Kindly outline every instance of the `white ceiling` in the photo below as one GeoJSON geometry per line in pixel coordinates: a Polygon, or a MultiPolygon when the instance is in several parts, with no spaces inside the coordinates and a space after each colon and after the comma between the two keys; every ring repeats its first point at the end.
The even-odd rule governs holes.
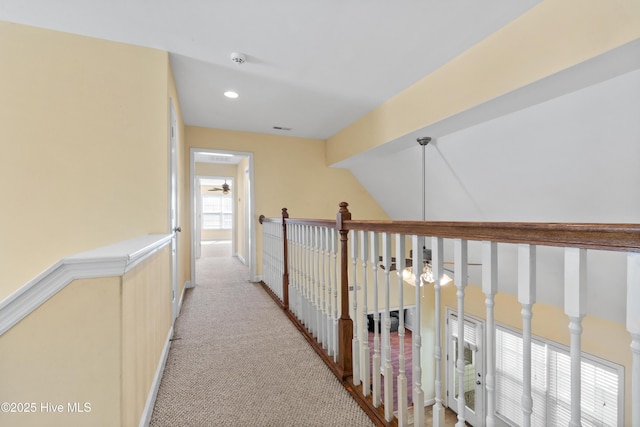
{"type": "Polygon", "coordinates": [[[511,21],[539,2],[539,0],[451,0],[321,0],[237,0],[231,1],[179,0],[0,0],[0,20],[15,22],[165,50],[169,51],[185,123],[190,125],[315,138],[327,138],[511,21]],[[232,51],[247,54],[247,63],[238,66],[229,59],[232,51]],[[233,101],[221,95],[230,89],[237,91],[241,96],[233,101]],[[288,127],[291,131],[274,130],[273,126],[288,127]]]}

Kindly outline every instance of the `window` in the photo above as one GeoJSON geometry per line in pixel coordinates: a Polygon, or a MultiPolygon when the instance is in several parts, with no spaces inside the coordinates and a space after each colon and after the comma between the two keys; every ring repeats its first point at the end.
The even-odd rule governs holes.
{"type": "MultiPolygon", "coordinates": [[[[568,425],[570,420],[571,396],[570,365],[570,357],[567,349],[555,344],[538,340],[532,340],[532,385],[533,407],[532,426],[568,425]]],[[[587,356],[583,354],[581,365],[582,372],[581,395],[582,426],[613,426],[622,425],[622,411],[623,401],[618,398],[623,395],[622,382],[623,374],[622,367],[587,356]]],[[[522,393],[522,349],[523,341],[521,335],[513,331],[497,326],[496,331],[496,411],[499,416],[512,425],[522,425],[521,397],[522,393]]]]}
{"type": "Polygon", "coordinates": [[[226,195],[220,194],[208,195],[203,195],[203,218],[202,227],[205,229],[232,229],[232,198],[230,194],[226,195]]]}

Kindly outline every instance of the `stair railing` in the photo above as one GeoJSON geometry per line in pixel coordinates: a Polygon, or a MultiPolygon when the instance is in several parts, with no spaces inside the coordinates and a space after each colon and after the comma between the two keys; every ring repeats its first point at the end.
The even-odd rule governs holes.
{"type": "MultiPolygon", "coordinates": [[[[411,402],[425,402],[422,380],[422,335],[420,322],[413,319],[410,348],[404,349],[407,321],[404,308],[410,305],[419,318],[425,281],[434,287],[434,326],[433,361],[435,368],[433,426],[444,426],[444,406],[441,376],[443,358],[441,313],[441,286],[445,277],[444,242],[453,243],[454,275],[457,303],[457,319],[465,319],[465,293],[468,277],[468,242],[481,242],[482,264],[481,288],[486,297],[486,370],[483,386],[486,392],[485,417],[481,424],[494,425],[496,413],[495,297],[498,292],[498,243],[517,245],[517,298],[522,307],[523,371],[521,405],[523,425],[531,425],[533,404],[531,360],[533,306],[536,302],[536,255],[538,246],[564,248],[564,310],[569,320],[571,371],[571,402],[580,402],[582,320],[586,313],[586,273],[587,251],[596,250],[627,253],[627,306],[626,325],[631,340],[631,393],[626,402],[631,408],[631,419],[624,424],[640,427],[640,276],[640,224],[509,223],[352,220],[347,203],[341,202],[336,220],[291,219],[284,208],[280,218],[259,217],[263,228],[263,284],[320,356],[377,425],[395,425],[424,425],[424,412],[418,409],[409,417],[411,402]],[[397,343],[392,347],[390,332],[397,329],[397,343]],[[407,369],[405,357],[412,354],[411,368],[407,369]],[[414,293],[404,295],[405,289],[413,289],[414,293]],[[380,285],[379,272],[385,275],[380,285]],[[424,267],[428,257],[429,271],[424,267]]],[[[458,425],[464,425],[466,380],[464,351],[458,351],[455,372],[458,425]]],[[[458,321],[454,335],[459,349],[465,348],[465,321],[458,321]]],[[[571,425],[581,425],[581,405],[571,404],[571,425]]]]}

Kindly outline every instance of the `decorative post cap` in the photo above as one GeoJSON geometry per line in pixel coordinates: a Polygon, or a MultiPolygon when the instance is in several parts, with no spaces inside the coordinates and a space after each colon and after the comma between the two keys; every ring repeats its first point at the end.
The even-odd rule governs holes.
{"type": "Polygon", "coordinates": [[[282,208],[282,217],[285,218],[289,218],[289,214],[288,213],[287,208],[282,208]]]}
{"type": "Polygon", "coordinates": [[[340,208],[338,214],[337,212],[336,221],[336,225],[338,230],[342,230],[343,221],[346,220],[350,220],[351,218],[351,214],[348,209],[348,203],[346,202],[341,202],[339,205],[340,208]]]}

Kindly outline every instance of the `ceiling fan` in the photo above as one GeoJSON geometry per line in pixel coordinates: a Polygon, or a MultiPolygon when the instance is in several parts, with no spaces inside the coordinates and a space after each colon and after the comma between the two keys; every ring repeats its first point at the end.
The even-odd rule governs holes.
{"type": "MultiPolygon", "coordinates": [[[[431,267],[432,259],[432,249],[423,248],[423,261],[425,265],[431,267]]],[[[412,250],[409,250],[409,257],[405,259],[405,267],[412,267],[413,263],[412,254],[412,250]]],[[[390,271],[396,270],[396,258],[392,256],[391,260],[390,271]]],[[[443,267],[446,272],[454,273],[454,269],[443,267]]],[[[481,266],[481,263],[467,263],[467,265],[472,266],[481,266]]],[[[446,261],[442,264],[447,265],[452,265],[455,263],[446,261]]],[[[382,262],[384,257],[380,256],[378,261],[382,262]]],[[[384,265],[380,267],[384,270],[384,265]]]]}
{"type": "Polygon", "coordinates": [[[226,195],[230,193],[231,192],[231,188],[228,183],[227,185],[226,178],[225,181],[221,186],[217,186],[208,190],[209,191],[222,191],[223,194],[226,195]]]}

